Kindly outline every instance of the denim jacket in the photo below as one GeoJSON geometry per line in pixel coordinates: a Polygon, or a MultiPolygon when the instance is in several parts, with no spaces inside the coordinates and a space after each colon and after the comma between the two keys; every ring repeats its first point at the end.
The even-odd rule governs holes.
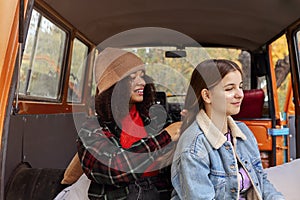
{"type": "Polygon", "coordinates": [[[275,200],[284,199],[281,193],[277,192],[273,185],[268,181],[267,176],[263,169],[256,140],[249,128],[243,122],[236,122],[229,116],[227,120],[233,139],[233,143],[229,142],[225,136],[216,128],[202,109],[197,116],[195,121],[182,134],[178,142],[174,156],[171,171],[172,183],[174,187],[173,195],[172,199],[196,200],[201,199],[227,199],[239,199],[240,183],[238,179],[238,161],[247,171],[253,186],[247,192],[246,198],[251,200],[260,199],[275,200]]]}

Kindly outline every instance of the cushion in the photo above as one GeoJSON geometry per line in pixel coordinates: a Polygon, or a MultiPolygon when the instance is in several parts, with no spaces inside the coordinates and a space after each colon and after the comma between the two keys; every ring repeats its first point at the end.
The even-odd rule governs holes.
{"type": "Polygon", "coordinates": [[[290,162],[284,164],[269,168],[266,168],[265,170],[271,183],[273,184],[275,188],[283,194],[287,200],[295,200],[299,199],[299,190],[300,170],[300,159],[297,159],[290,162]]]}
{"type": "Polygon", "coordinates": [[[89,200],[88,195],[88,191],[91,180],[89,180],[85,174],[82,174],[82,175],[75,183],[61,191],[54,199],[55,200],[89,200]]]}
{"type": "Polygon", "coordinates": [[[64,189],[67,185],[60,184],[65,170],[64,169],[46,168],[33,168],[27,163],[20,163],[14,170],[11,174],[7,183],[5,187],[5,195],[4,199],[8,200],[25,199],[35,199],[52,200],[60,191],[64,189]]]}
{"type": "Polygon", "coordinates": [[[63,181],[62,179],[61,184],[72,184],[78,180],[79,178],[83,173],[83,172],[79,158],[78,153],[76,153],[68,166],[65,171],[63,181]]]}
{"type": "Polygon", "coordinates": [[[261,89],[253,89],[249,90],[244,90],[244,98],[241,105],[240,112],[236,115],[231,116],[235,119],[250,118],[260,118],[262,117],[262,113],[264,101],[264,91],[261,89]]]}

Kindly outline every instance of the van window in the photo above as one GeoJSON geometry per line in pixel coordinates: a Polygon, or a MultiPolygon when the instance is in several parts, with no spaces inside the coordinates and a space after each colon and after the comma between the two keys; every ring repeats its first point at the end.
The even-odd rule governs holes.
{"type": "MultiPolygon", "coordinates": [[[[89,84],[91,84],[91,98],[93,99],[96,94],[96,89],[97,87],[95,78],[94,73],[94,68],[92,71],[92,76],[91,81],[93,82],[89,84]]],[[[94,49],[93,54],[94,61],[92,62],[94,62],[96,58],[99,53],[98,49],[94,49]]]]}
{"type": "Polygon", "coordinates": [[[147,64],[146,68],[147,74],[151,76],[154,80],[158,81],[156,88],[159,90],[163,90],[168,95],[181,95],[186,93],[190,77],[194,68],[201,62],[207,59],[228,59],[233,61],[237,63],[242,69],[244,73],[243,81],[244,83],[244,89],[250,89],[250,79],[251,71],[250,66],[251,60],[249,52],[238,49],[230,48],[218,48],[196,47],[185,47],[183,51],[186,51],[186,57],[179,58],[165,57],[165,51],[177,50],[176,47],[145,47],[143,48],[139,48],[129,49],[138,55],[147,64]]]}
{"type": "Polygon", "coordinates": [[[290,71],[289,56],[287,40],[285,35],[283,35],[271,44],[272,52],[272,56],[271,54],[274,70],[275,70],[276,84],[277,89],[278,99],[279,108],[280,112],[284,112],[284,107],[288,90],[288,85],[290,82],[291,78],[290,71]]]}
{"type": "Polygon", "coordinates": [[[34,9],[32,14],[24,52],[22,60],[22,64],[20,70],[20,87],[19,92],[22,98],[26,98],[30,97],[57,100],[59,99],[60,85],[60,81],[62,73],[62,66],[66,40],[67,36],[66,32],[61,29],[50,21],[40,13],[35,10],[34,9]]]}
{"type": "Polygon", "coordinates": [[[80,103],[82,101],[82,97],[84,81],[84,77],[86,69],[87,64],[88,46],[83,43],[79,39],[75,38],[73,44],[71,67],[68,86],[68,102],[80,103]]]}
{"type": "Polygon", "coordinates": [[[296,48],[298,49],[296,49],[298,57],[298,63],[300,63],[300,30],[298,30],[296,34],[296,48]]]}

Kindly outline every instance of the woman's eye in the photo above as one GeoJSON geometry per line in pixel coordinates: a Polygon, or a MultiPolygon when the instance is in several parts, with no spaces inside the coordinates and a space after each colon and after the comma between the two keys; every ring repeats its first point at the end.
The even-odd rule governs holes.
{"type": "Polygon", "coordinates": [[[135,75],[130,75],[130,77],[132,80],[136,78],[135,75]]]}
{"type": "Polygon", "coordinates": [[[234,88],[225,88],[225,91],[230,91],[234,88]]]}

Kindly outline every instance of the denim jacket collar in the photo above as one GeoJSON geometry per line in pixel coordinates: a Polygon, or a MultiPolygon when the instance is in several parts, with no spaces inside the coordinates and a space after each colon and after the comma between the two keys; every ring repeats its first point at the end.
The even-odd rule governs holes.
{"type": "MultiPolygon", "coordinates": [[[[211,145],[216,149],[219,149],[227,140],[227,139],[221,131],[214,125],[210,119],[206,114],[204,110],[200,110],[196,117],[196,120],[198,124],[201,128],[204,134],[208,140],[211,145]]],[[[232,137],[234,138],[238,137],[242,139],[242,140],[246,140],[247,139],[246,137],[241,131],[231,116],[228,116],[227,119],[228,125],[231,131],[232,137]]]]}

